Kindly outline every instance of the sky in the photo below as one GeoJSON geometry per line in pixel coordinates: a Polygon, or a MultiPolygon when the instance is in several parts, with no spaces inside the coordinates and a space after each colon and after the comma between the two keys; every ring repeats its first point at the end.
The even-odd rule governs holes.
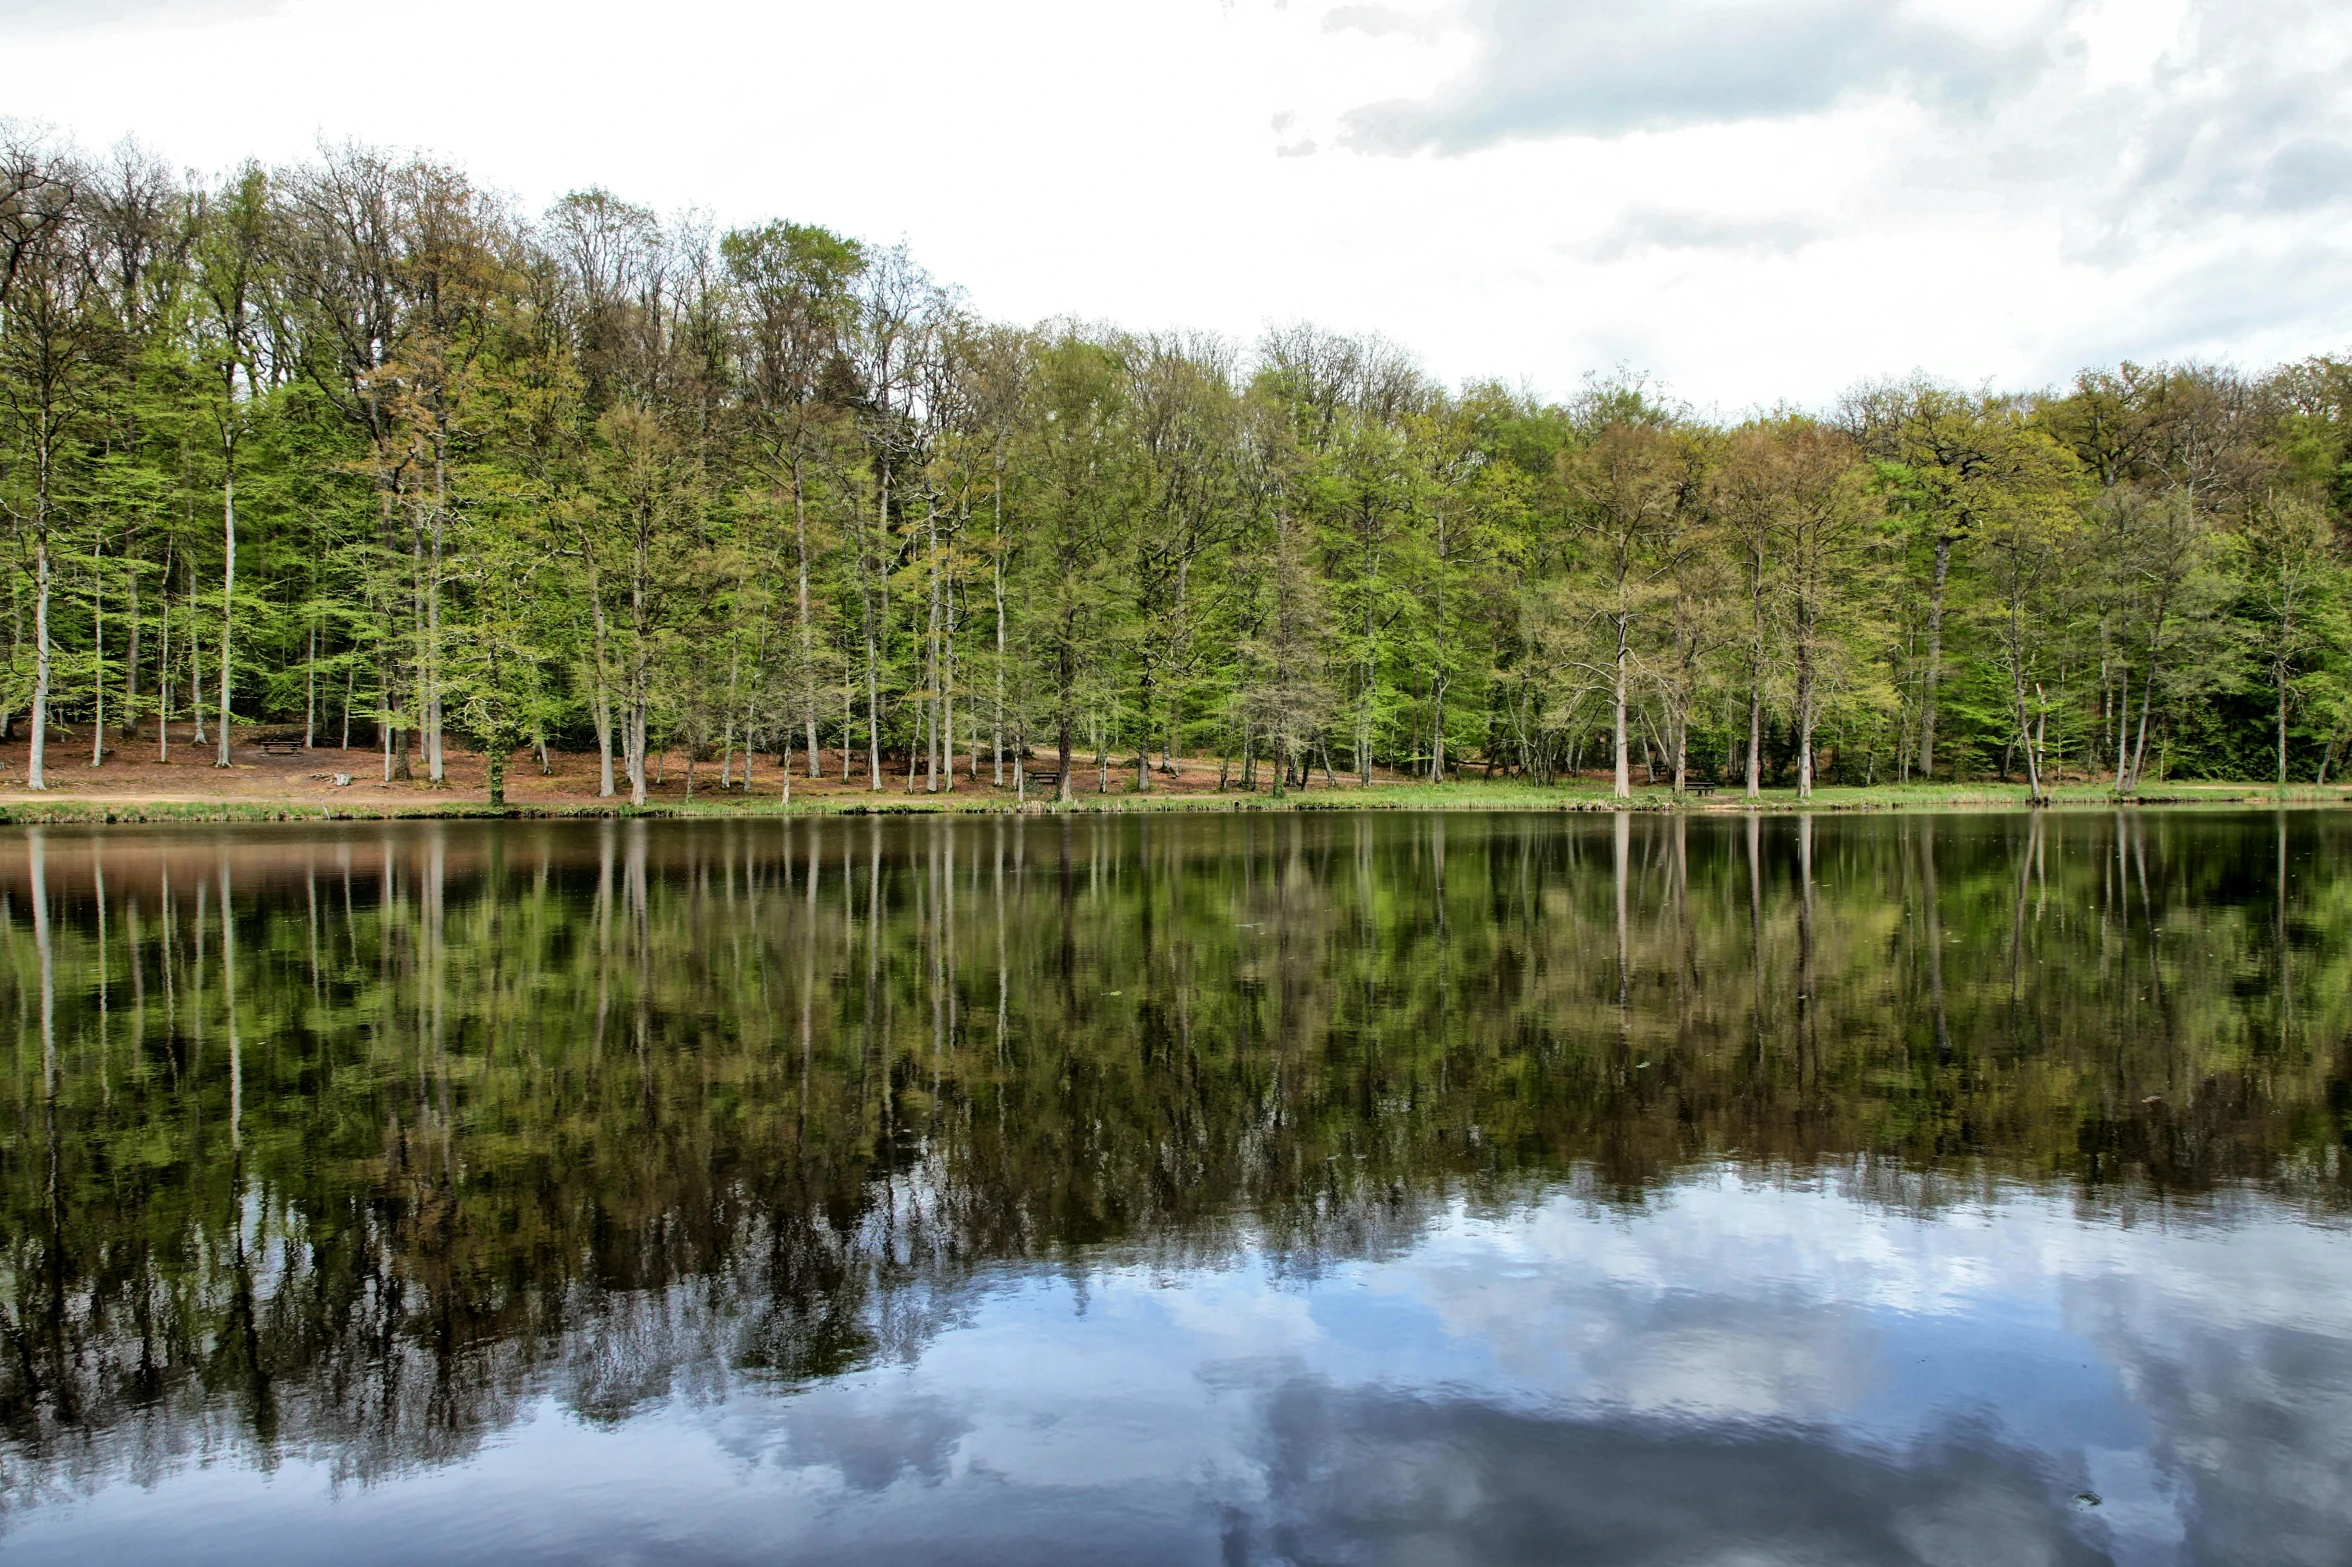
{"type": "Polygon", "coordinates": [[[722,225],[782,217],[897,242],[989,317],[1215,330],[1242,341],[1296,319],[1389,338],[1442,380],[1496,377],[1553,397],[1623,368],[1715,412],[1827,403],[1858,380],[1911,373],[2024,389],[2059,383],[2086,364],[2199,357],[2259,366],[2352,348],[2352,11],[2339,0],[1101,0],[663,0],[660,5],[486,0],[0,0],[1,112],[102,150],[126,135],[196,172],[294,160],[345,138],[441,155],[532,214],[565,191],[596,184],[667,213],[697,209],[722,225]]]}

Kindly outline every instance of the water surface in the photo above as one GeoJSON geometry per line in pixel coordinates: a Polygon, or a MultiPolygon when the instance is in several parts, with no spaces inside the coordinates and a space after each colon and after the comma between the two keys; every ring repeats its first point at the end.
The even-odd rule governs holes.
{"type": "Polygon", "coordinates": [[[2352,1561],[2352,816],[2174,814],[1771,819],[1342,814],[20,831],[0,839],[0,1015],[15,1019],[0,1133],[0,1559],[216,1562],[785,1561],[2323,1563],[2352,1561]]]}

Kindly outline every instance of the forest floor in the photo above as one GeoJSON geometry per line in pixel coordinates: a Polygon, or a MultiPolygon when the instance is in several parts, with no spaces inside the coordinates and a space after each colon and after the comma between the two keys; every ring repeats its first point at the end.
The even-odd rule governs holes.
{"type": "MultiPolygon", "coordinates": [[[[450,750],[441,786],[425,782],[422,757],[412,758],[413,780],[386,782],[381,751],[327,747],[268,755],[257,742],[265,730],[237,730],[229,768],[216,767],[217,742],[198,747],[185,726],[175,726],[168,761],[159,759],[154,735],[111,743],[100,766],[91,767],[87,727],[52,736],[46,753],[46,791],[27,788],[28,741],[22,736],[0,744],[0,821],[247,820],[489,814],[486,759],[478,752],[450,750]]],[[[1547,786],[1465,772],[1441,785],[1382,770],[1370,784],[1314,771],[1307,788],[1275,796],[1264,776],[1255,791],[1218,790],[1219,760],[1180,759],[1174,777],[1155,769],[1149,794],[1139,792],[1132,760],[1103,777],[1089,759],[1074,769],[1072,810],[1399,808],[1403,809],[1606,810],[1613,807],[1606,775],[1587,775],[1547,786]]],[[[933,793],[919,770],[909,791],[904,758],[886,758],[882,790],[874,791],[865,776],[842,777],[840,752],[827,751],[817,780],[805,777],[805,757],[797,758],[790,803],[795,812],[1044,811],[1055,803],[1032,782],[1022,802],[1010,785],[995,787],[988,757],[970,777],[970,758],[960,756],[953,788],[933,793]]],[[[689,770],[681,753],[657,759],[644,814],[772,813],[780,808],[782,777],[772,753],[758,759],[746,792],[739,754],[723,788],[721,766],[705,759],[689,770]]],[[[1763,809],[1860,810],[2014,808],[2027,804],[2025,785],[1990,782],[1821,787],[1808,804],[1788,788],[1767,789],[1755,805],[1763,809]]],[[[548,772],[528,750],[517,752],[508,767],[506,815],[610,814],[629,811],[625,779],[616,798],[599,797],[596,754],[553,751],[548,772]]],[[[2139,804],[2306,805],[2346,803],[2352,788],[2165,781],[2141,789],[2139,804]]],[[[1705,797],[1676,798],[1667,786],[1636,784],[1633,808],[1739,812],[1751,808],[1736,784],[1705,797]]],[[[2056,791],[2060,805],[2113,806],[2112,788],[2096,780],[2071,782],[2056,791]]]]}

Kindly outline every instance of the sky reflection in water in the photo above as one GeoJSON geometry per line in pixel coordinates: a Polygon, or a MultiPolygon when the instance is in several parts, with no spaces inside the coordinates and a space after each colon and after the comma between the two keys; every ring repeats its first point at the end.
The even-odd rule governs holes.
{"type": "Polygon", "coordinates": [[[96,884],[83,840],[41,845],[53,995],[46,1066],[22,842],[8,926],[24,1032],[11,1074],[5,1555],[12,1561],[954,1561],[2312,1563],[2352,1560],[2352,1240],[2342,1226],[2345,982],[2331,822],[2172,818],[2151,842],[2105,820],[1764,824],[1506,823],[1339,819],[1289,824],[1080,824],[1078,834],[966,825],[804,825],[789,851],[699,828],[508,835],[393,833],[384,883],[344,904],[344,868],[387,836],[319,837],[265,862],[247,837],[171,838],[178,927],[156,933],[163,873],[107,839],[112,943],[142,895],[150,1013],[174,941],[172,1018],[128,1017],[129,956],[107,948],[110,1043],[103,1093],[76,1092],[96,1060],[96,884]],[[217,889],[201,1014],[191,885],[228,860],[242,962],[234,1105],[225,1101],[217,889]],[[1297,947],[1270,959],[1235,927],[1285,925],[1297,947]],[[550,1150],[581,1148],[588,1182],[566,1187],[550,1150]]]}

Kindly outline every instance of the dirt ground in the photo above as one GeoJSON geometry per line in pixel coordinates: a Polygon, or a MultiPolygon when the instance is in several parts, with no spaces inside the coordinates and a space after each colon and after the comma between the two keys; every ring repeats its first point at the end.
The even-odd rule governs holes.
{"type": "MultiPolygon", "coordinates": [[[[92,767],[88,727],[50,732],[45,756],[46,790],[39,798],[108,800],[133,803],[287,802],[379,807],[487,801],[487,767],[482,753],[451,748],[446,757],[447,782],[437,787],[425,781],[422,753],[411,756],[412,780],[386,782],[380,749],[324,745],[287,755],[267,754],[258,741],[281,732],[274,726],[235,729],[229,768],[216,767],[217,739],[197,747],[189,725],[172,726],[168,761],[161,759],[153,725],[138,739],[111,735],[102,764],[92,767]]],[[[550,770],[543,775],[537,756],[527,748],[515,752],[507,768],[507,803],[518,806],[597,803],[598,761],[595,752],[550,752],[550,770]]],[[[866,797],[871,793],[861,754],[854,779],[842,778],[842,752],[821,753],[822,777],[809,779],[805,752],[794,755],[793,796],[866,797]]],[[[1208,794],[1216,790],[1219,762],[1215,757],[1178,759],[1176,777],[1155,770],[1151,789],[1160,794],[1208,794]]],[[[674,804],[688,799],[688,763],[683,751],[656,756],[647,800],[674,804]]],[[[692,768],[692,799],[744,798],[742,756],[738,752],[724,793],[720,761],[704,758],[692,768]]],[[[991,759],[983,752],[973,779],[968,755],[957,757],[954,793],[1011,800],[1014,794],[1009,756],[1004,788],[993,787],[991,759]]],[[[17,737],[0,745],[0,799],[25,797],[29,742],[20,725],[17,737]]],[[[773,752],[755,758],[749,789],[760,797],[775,797],[783,781],[773,752]]],[[[884,795],[901,798],[907,793],[906,758],[884,755],[884,795]]],[[[1090,757],[1076,759],[1074,789],[1081,798],[1096,794],[1099,777],[1090,757]]],[[[1135,779],[1131,758],[1110,770],[1111,793],[1133,792],[1135,779]]],[[[628,784],[615,757],[617,797],[626,800],[628,784]]],[[[1319,770],[1311,780],[1311,792],[1331,787],[1319,770]]],[[[918,767],[912,792],[926,793],[926,777],[918,767]]],[[[1031,767],[1053,766],[1050,752],[1032,761],[1031,767]]],[[[1363,787],[1342,774],[1337,786],[1349,790],[1363,787]]],[[[1384,773],[1372,786],[1402,781],[1384,773]]],[[[1033,779],[1028,798],[1042,798],[1033,779]]]]}

